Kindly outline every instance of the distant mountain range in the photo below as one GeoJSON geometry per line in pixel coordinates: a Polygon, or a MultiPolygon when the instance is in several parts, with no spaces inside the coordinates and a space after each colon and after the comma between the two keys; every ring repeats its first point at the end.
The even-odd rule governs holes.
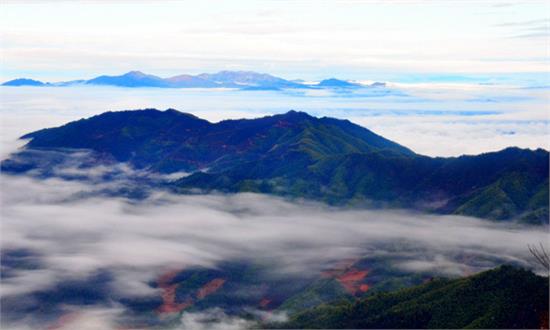
{"type": "Polygon", "coordinates": [[[126,162],[139,169],[162,173],[187,172],[192,174],[174,182],[169,186],[176,192],[184,193],[217,191],[226,192],[259,192],[295,198],[307,198],[337,205],[411,208],[440,213],[466,215],[492,219],[517,219],[532,223],[548,223],[548,187],[549,153],[542,149],[535,150],[511,148],[479,155],[447,158],[435,158],[419,155],[407,148],[348,121],[325,117],[317,118],[302,112],[290,111],[286,113],[254,119],[226,120],[214,123],[174,110],[160,111],[153,109],[134,111],[110,112],[73,122],[60,127],[40,130],[22,137],[30,140],[24,149],[2,162],[2,171],[16,173],[42,168],[46,170],[55,164],[38,156],[32,150],[94,150],[98,162],[126,162]]]}
{"type": "Polygon", "coordinates": [[[257,90],[271,90],[291,88],[303,89],[306,88],[350,88],[373,87],[384,87],[386,84],[378,82],[371,85],[364,85],[334,78],[329,79],[313,84],[307,84],[300,80],[291,81],[263,73],[258,73],[250,71],[223,71],[213,74],[205,73],[197,75],[192,75],[184,74],[167,78],[163,78],[138,71],[133,71],[117,76],[110,76],[104,75],[88,80],[78,80],[52,83],[23,78],[16,79],[5,82],[1,86],[62,86],[85,85],[100,85],[126,87],[146,87],[169,88],[233,88],[257,90]]]}

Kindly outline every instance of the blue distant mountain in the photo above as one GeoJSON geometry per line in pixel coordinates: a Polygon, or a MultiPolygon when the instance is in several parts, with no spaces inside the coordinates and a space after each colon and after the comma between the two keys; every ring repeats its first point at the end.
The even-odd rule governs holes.
{"type": "Polygon", "coordinates": [[[370,85],[368,86],[373,87],[386,87],[386,83],[382,82],[375,82],[370,85]]]}
{"type": "Polygon", "coordinates": [[[330,78],[330,79],[323,80],[316,85],[316,86],[321,87],[344,88],[354,88],[361,87],[361,85],[360,84],[352,83],[348,81],[338,79],[334,78],[330,78]]]}
{"type": "Polygon", "coordinates": [[[22,78],[18,78],[20,79],[16,79],[8,81],[2,84],[2,85],[7,86],[43,86],[47,84],[37,80],[22,78]]]}
{"type": "Polygon", "coordinates": [[[258,73],[250,71],[222,71],[214,74],[201,74],[197,77],[225,86],[223,87],[250,87],[257,88],[261,87],[266,89],[281,88],[305,88],[309,87],[303,84],[290,81],[264,73],[258,73]]]}
{"type": "Polygon", "coordinates": [[[114,76],[103,75],[89,80],[78,80],[63,82],[49,83],[45,83],[31,79],[21,78],[5,82],[2,86],[61,86],[84,85],[98,85],[128,87],[184,88],[237,88],[247,90],[277,90],[291,88],[299,89],[318,88],[354,88],[361,87],[361,85],[343,80],[333,78],[321,81],[318,85],[309,85],[300,80],[291,81],[265,73],[259,73],[251,71],[221,71],[217,73],[204,73],[196,75],[183,74],[167,78],[163,78],[138,71],[131,71],[122,75],[114,76]]]}
{"type": "Polygon", "coordinates": [[[152,75],[145,74],[139,71],[132,71],[120,76],[109,76],[103,75],[86,81],[85,84],[98,85],[110,85],[126,87],[170,87],[169,82],[159,77],[152,75]]]}
{"type": "Polygon", "coordinates": [[[204,77],[195,76],[186,74],[176,76],[165,79],[169,86],[177,88],[205,88],[220,87],[217,83],[204,78],[204,77]]]}

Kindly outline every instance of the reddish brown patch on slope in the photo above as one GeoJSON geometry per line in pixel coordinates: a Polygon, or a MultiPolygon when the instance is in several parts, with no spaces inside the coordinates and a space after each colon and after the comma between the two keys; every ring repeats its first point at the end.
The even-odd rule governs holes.
{"type": "Polygon", "coordinates": [[[549,311],[544,311],[541,315],[540,320],[540,324],[539,329],[549,329],[550,324],[549,323],[549,317],[550,319],[549,311]]]}
{"type": "Polygon", "coordinates": [[[355,264],[357,260],[355,259],[346,259],[338,262],[331,268],[321,273],[321,277],[326,278],[334,278],[344,273],[355,264]]]}
{"type": "Polygon", "coordinates": [[[364,292],[368,291],[370,287],[369,286],[368,284],[361,284],[359,287],[359,291],[364,292]]]}
{"type": "MultiPolygon", "coordinates": [[[[158,286],[162,289],[161,295],[163,302],[161,306],[157,308],[156,312],[160,314],[171,313],[177,313],[193,305],[194,302],[192,298],[188,298],[184,302],[178,303],[176,301],[176,292],[179,285],[178,283],[172,283],[173,279],[183,270],[179,269],[170,271],[163,274],[157,279],[158,286]]],[[[197,300],[201,300],[217,291],[223,286],[227,279],[217,278],[207,283],[196,291],[195,296],[197,300]]]]}
{"type": "Polygon", "coordinates": [[[259,302],[259,306],[262,308],[266,308],[271,302],[271,300],[266,298],[264,298],[259,302]]]}
{"type": "Polygon", "coordinates": [[[359,270],[353,269],[341,275],[336,278],[339,283],[351,294],[354,295],[358,292],[364,292],[368,290],[368,285],[361,283],[368,274],[368,270],[359,270]]]}
{"type": "Polygon", "coordinates": [[[211,294],[215,292],[223,286],[226,281],[225,279],[221,278],[217,278],[207,283],[202,287],[198,290],[196,295],[198,299],[202,299],[211,294]]]}
{"type": "Polygon", "coordinates": [[[278,120],[275,124],[274,126],[276,127],[283,128],[289,127],[293,125],[292,124],[286,121],[280,120],[278,120]]]}
{"type": "Polygon", "coordinates": [[[179,312],[193,304],[193,303],[190,299],[182,303],[176,303],[176,291],[179,284],[171,284],[172,280],[183,270],[180,269],[178,270],[173,270],[165,273],[159,277],[157,281],[159,286],[162,290],[161,296],[163,300],[163,304],[157,309],[157,313],[161,314],[168,313],[175,313],[179,312]]]}
{"type": "Polygon", "coordinates": [[[176,290],[179,285],[178,284],[174,284],[163,288],[162,298],[164,303],[156,311],[161,314],[168,313],[177,313],[192,305],[193,301],[189,299],[184,302],[180,303],[176,303],[175,299],[176,297],[176,290]]]}
{"type": "Polygon", "coordinates": [[[184,269],[173,269],[175,270],[168,271],[165,273],[159,276],[159,278],[157,280],[158,285],[162,288],[163,287],[171,284],[169,283],[184,269]]]}
{"type": "Polygon", "coordinates": [[[337,280],[344,288],[348,292],[353,295],[360,292],[365,292],[369,290],[369,285],[363,282],[369,271],[365,269],[363,270],[352,267],[357,263],[358,259],[346,259],[336,263],[333,267],[321,273],[321,277],[326,278],[333,278],[337,280]]]}

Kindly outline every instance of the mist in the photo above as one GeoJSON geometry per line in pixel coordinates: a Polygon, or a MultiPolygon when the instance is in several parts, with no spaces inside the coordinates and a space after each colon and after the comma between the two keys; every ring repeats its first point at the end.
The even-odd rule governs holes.
{"type": "MultiPolygon", "coordinates": [[[[94,292],[98,297],[93,305],[66,302],[58,306],[64,313],[77,314],[70,325],[85,328],[85,324],[102,324],[102,328],[114,327],[128,317],[124,305],[117,303],[125,299],[143,299],[160,296],[162,290],[150,284],[165,272],[176,269],[202,268],[216,269],[229,262],[244,262],[260,265],[270,277],[309,280],[341,261],[365,258],[382,258],[398,271],[436,276],[455,277],[471,274],[503,264],[511,264],[536,270],[537,265],[528,253],[527,245],[547,241],[548,227],[527,227],[511,222],[500,223],[466,217],[429,215],[403,210],[359,210],[342,209],[306,201],[288,201],[280,198],[252,193],[193,195],[175,195],[160,189],[151,189],[145,197],[138,200],[98,193],[98,183],[93,175],[84,180],[38,179],[31,176],[15,176],[1,175],[2,257],[2,280],[1,293],[4,317],[13,328],[35,327],[41,322],[39,316],[27,315],[22,321],[11,318],[9,313],[20,308],[9,304],[28,301],[20,298],[54,289],[65,283],[84,281],[98,284],[94,292]]],[[[218,310],[214,312],[215,317],[185,312],[179,322],[189,328],[210,328],[223,322],[232,327],[241,328],[252,324],[218,310]]],[[[118,165],[113,169],[97,168],[89,173],[118,171],[127,174],[116,177],[108,183],[112,187],[127,184],[131,169],[118,165]]],[[[47,322],[60,322],[54,317],[47,322]]]]}

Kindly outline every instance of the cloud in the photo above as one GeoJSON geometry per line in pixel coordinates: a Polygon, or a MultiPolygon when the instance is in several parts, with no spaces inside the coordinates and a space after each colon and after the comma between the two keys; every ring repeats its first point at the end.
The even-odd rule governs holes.
{"type": "Polygon", "coordinates": [[[512,28],[516,34],[510,37],[517,39],[547,38],[550,37],[550,20],[547,18],[543,18],[541,19],[537,19],[521,21],[507,22],[496,24],[493,26],[503,28],[512,28]]]}
{"type": "Polygon", "coordinates": [[[190,313],[184,312],[180,320],[181,324],[177,329],[186,330],[226,330],[236,330],[250,328],[254,323],[241,318],[228,316],[221,309],[212,309],[204,312],[196,313],[190,313]]]}
{"type": "MultiPolygon", "coordinates": [[[[228,315],[222,310],[218,308],[214,308],[200,312],[184,312],[180,319],[181,324],[174,329],[177,330],[235,330],[255,328],[256,323],[255,322],[238,317],[228,315]]],[[[288,317],[283,312],[276,312],[272,313],[259,310],[249,310],[248,312],[267,322],[284,322],[288,320],[288,317]]]]}
{"type": "Polygon", "coordinates": [[[521,34],[513,36],[512,38],[526,39],[535,38],[549,38],[550,36],[550,31],[548,30],[545,32],[538,32],[521,34]]]}
{"type": "Polygon", "coordinates": [[[542,18],[544,19],[538,19],[523,21],[506,22],[502,23],[496,24],[493,26],[502,27],[516,26],[523,27],[528,27],[539,26],[542,24],[548,24],[548,19],[546,18],[542,18]]]}
{"type": "MultiPolygon", "coordinates": [[[[106,330],[113,330],[120,329],[117,325],[117,320],[123,312],[123,308],[115,307],[107,308],[100,306],[92,307],[79,308],[69,307],[66,312],[68,312],[52,324],[46,329],[65,330],[72,330],[76,329],[83,330],[95,330],[99,329],[106,330]]],[[[9,327],[10,330],[34,330],[44,328],[44,324],[36,323],[25,324],[24,322],[17,322],[17,324],[11,324],[9,327]]]]}

